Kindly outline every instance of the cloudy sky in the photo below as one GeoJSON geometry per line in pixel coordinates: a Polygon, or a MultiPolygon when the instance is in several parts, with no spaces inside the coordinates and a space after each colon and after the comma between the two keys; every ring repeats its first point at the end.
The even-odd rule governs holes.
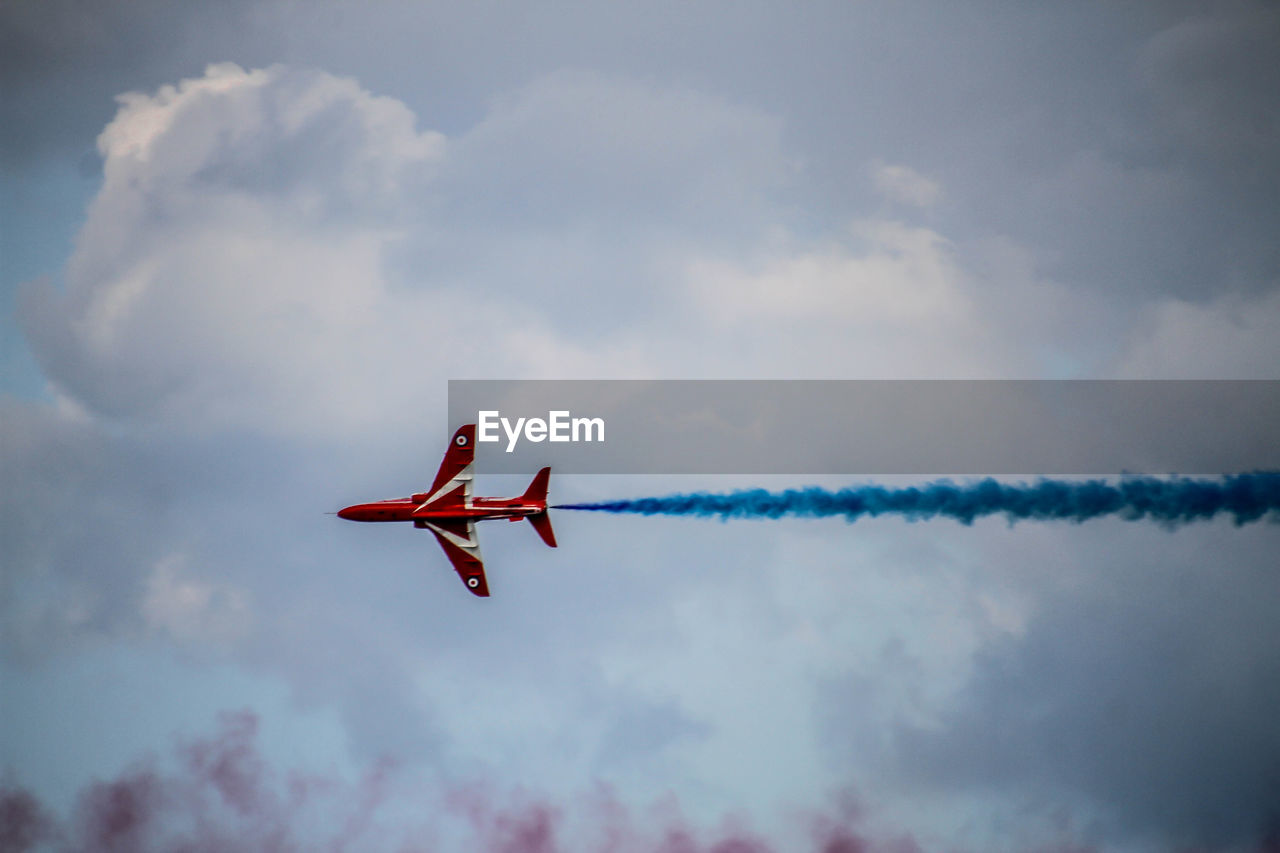
{"type": "MultiPolygon", "coordinates": [[[[0,318],[0,849],[202,849],[731,851],[1256,850],[1280,837],[1279,527],[1209,522],[1173,530],[1116,520],[1077,525],[875,521],[715,522],[560,513],[554,552],[520,524],[482,527],[493,599],[472,599],[421,531],[346,524],[323,513],[426,486],[445,443],[448,378],[1280,378],[1280,9],[1273,2],[1012,4],[991,2],[305,3],[15,2],[0,5],[3,314],[0,318]]],[[[726,480],[556,477],[553,499],[581,500],[743,484],[726,480]]],[[[480,493],[518,493],[519,478],[489,477],[480,493]]]]}

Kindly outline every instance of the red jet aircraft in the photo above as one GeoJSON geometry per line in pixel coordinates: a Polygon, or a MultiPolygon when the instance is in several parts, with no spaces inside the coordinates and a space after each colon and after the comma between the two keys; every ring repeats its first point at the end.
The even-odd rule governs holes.
{"type": "Polygon", "coordinates": [[[489,593],[475,530],[475,521],[487,519],[528,520],[547,546],[556,547],[555,536],[548,516],[546,499],[550,472],[549,466],[540,470],[522,496],[513,498],[472,497],[474,445],[476,426],[472,424],[461,427],[454,435],[430,490],[407,497],[348,506],[337,513],[339,517],[353,521],[376,522],[411,521],[415,527],[431,530],[458,574],[471,592],[479,597],[488,597],[489,593]]]}

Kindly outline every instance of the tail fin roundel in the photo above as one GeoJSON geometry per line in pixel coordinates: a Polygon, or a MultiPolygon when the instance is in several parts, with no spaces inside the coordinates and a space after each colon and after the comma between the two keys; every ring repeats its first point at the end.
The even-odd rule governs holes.
{"type": "Polygon", "coordinates": [[[474,459],[475,425],[464,425],[454,433],[431,488],[432,493],[437,492],[440,488],[470,467],[474,459]]]}
{"type": "Polygon", "coordinates": [[[465,425],[457,430],[451,440],[429,492],[424,494],[423,500],[437,509],[443,506],[463,506],[470,500],[472,481],[472,466],[474,455],[475,425],[465,425]]]}

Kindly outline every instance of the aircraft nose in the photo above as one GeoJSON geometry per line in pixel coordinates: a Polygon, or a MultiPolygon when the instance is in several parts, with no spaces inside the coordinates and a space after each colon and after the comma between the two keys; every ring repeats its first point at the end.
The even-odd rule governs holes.
{"type": "Polygon", "coordinates": [[[354,515],[357,508],[356,506],[349,506],[338,511],[337,516],[340,518],[348,520],[354,520],[354,515]]]}

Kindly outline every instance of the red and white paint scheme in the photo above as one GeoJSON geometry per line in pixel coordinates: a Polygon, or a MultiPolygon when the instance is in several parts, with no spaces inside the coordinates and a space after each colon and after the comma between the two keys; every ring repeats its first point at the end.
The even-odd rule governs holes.
{"type": "Polygon", "coordinates": [[[550,472],[549,466],[540,470],[522,496],[511,498],[472,497],[475,424],[459,428],[452,439],[430,490],[407,497],[353,505],[340,510],[336,515],[347,520],[370,522],[411,522],[418,528],[431,530],[466,586],[475,595],[488,598],[489,594],[474,523],[486,519],[528,520],[545,543],[556,548],[555,536],[548,516],[546,499],[550,472]]]}

